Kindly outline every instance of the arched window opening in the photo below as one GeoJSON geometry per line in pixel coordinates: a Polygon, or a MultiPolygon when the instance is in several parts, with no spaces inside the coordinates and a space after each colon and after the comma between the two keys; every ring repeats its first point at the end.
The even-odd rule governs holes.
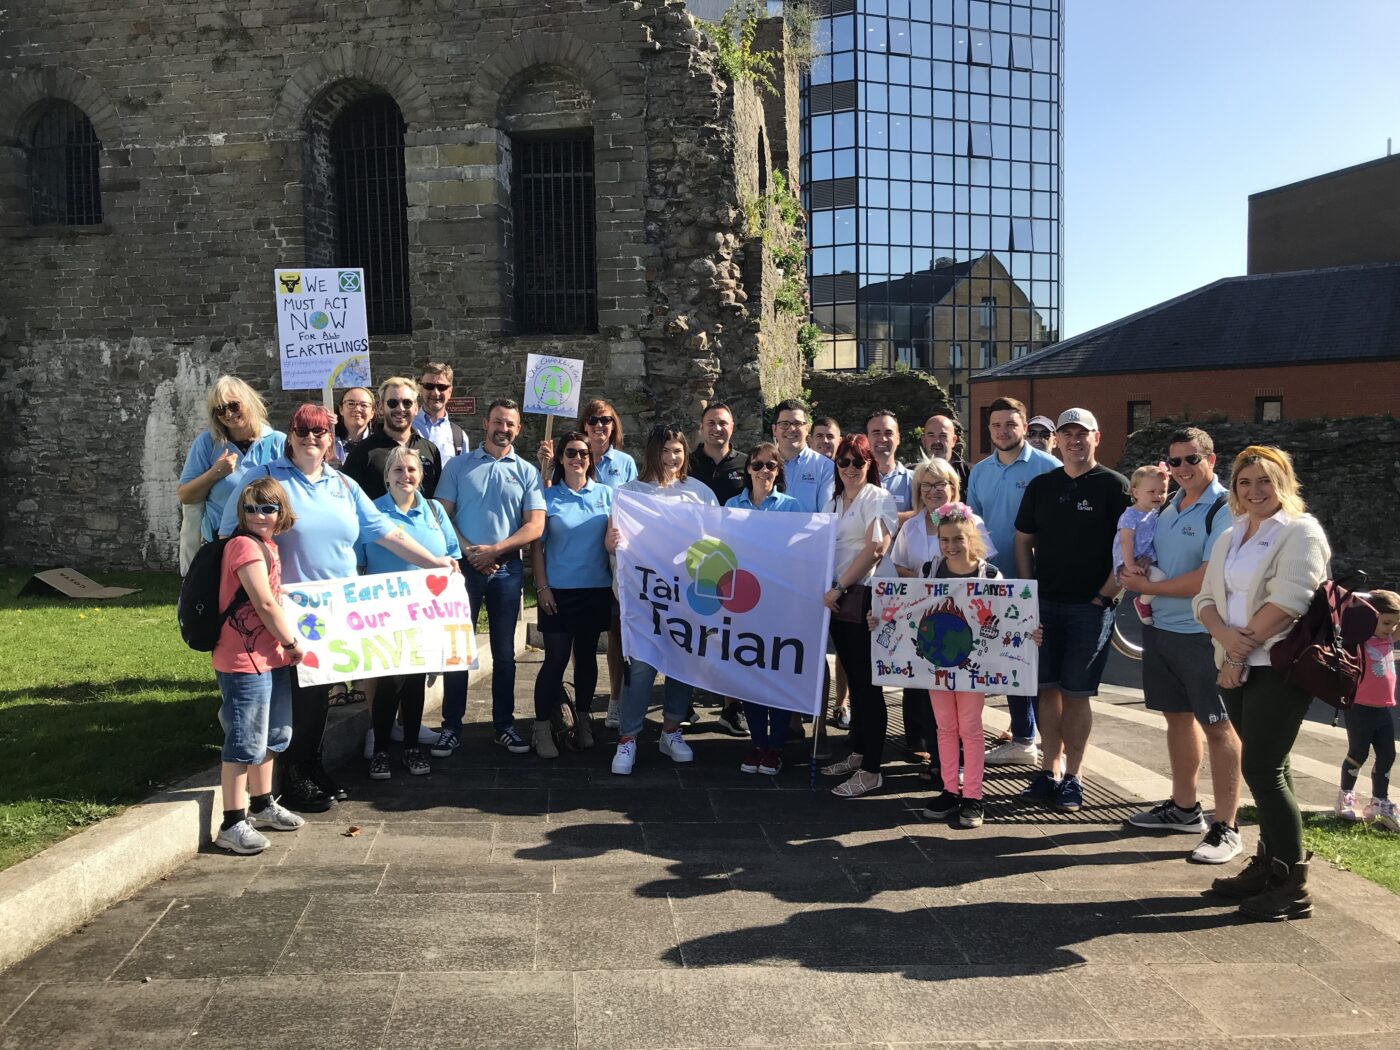
{"type": "Polygon", "coordinates": [[[512,202],[515,253],[515,310],[518,332],[534,334],[577,334],[597,331],[597,279],[593,133],[589,129],[515,136],[512,140],[512,202]]]}
{"type": "Polygon", "coordinates": [[[30,222],[34,225],[94,225],[103,222],[99,174],[101,144],[89,119],[79,108],[66,101],[53,101],[46,106],[33,126],[27,145],[27,171],[30,205],[30,222]]]}

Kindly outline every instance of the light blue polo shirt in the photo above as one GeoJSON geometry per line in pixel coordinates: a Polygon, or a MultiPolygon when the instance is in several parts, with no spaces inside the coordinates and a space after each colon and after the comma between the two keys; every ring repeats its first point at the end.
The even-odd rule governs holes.
{"type": "Polygon", "coordinates": [[[577,493],[561,482],[544,491],[546,521],[543,539],[548,583],[554,589],[605,588],[612,585],[612,573],[604,543],[613,503],[614,489],[595,481],[587,481],[577,493]]]}
{"type": "Polygon", "coordinates": [[[803,448],[798,454],[784,464],[786,494],[797,500],[802,511],[810,513],[819,513],[834,496],[835,488],[835,467],[833,461],[808,448],[803,448]]]}
{"type": "MultiPolygon", "coordinates": [[[[283,582],[289,583],[354,576],[357,568],[355,544],[362,540],[369,544],[396,531],[399,526],[383,514],[352,479],[326,464],[320,477],[313,483],[285,456],[262,468],[251,468],[241,472],[239,487],[262,476],[271,476],[283,486],[297,521],[292,529],[275,537],[281,557],[283,582]]],[[[237,526],[237,506],[234,499],[228,500],[219,530],[221,536],[231,536],[237,526]]]]}
{"type": "Polygon", "coordinates": [[[617,489],[635,479],[638,473],[635,462],[629,454],[616,448],[609,448],[598,462],[594,464],[597,481],[611,489],[617,489]]]}
{"type": "Polygon", "coordinates": [[[1060,467],[1061,461],[1025,442],[1017,459],[1004,465],[995,453],[972,467],[969,476],[965,498],[973,511],[983,519],[998,553],[989,560],[1009,578],[1017,577],[1015,561],[1015,521],[1027,486],[1032,479],[1060,467]]]}
{"type": "Polygon", "coordinates": [[[513,449],[498,460],[482,447],[454,458],[445,465],[435,493],[437,500],[453,503],[454,522],[464,538],[471,544],[496,544],[514,533],[522,526],[524,512],[546,509],[539,470],[520,457],[513,449]]]}
{"type": "MultiPolygon", "coordinates": [[[[420,409],[414,418],[412,426],[419,433],[428,439],[438,448],[443,465],[457,454],[452,433],[450,417],[445,413],[441,419],[429,420],[424,409],[420,409]]],[[[470,441],[464,430],[462,455],[470,451],[470,441]]]]}
{"type": "Polygon", "coordinates": [[[802,512],[803,508],[798,501],[789,494],[775,491],[771,493],[759,506],[755,507],[751,499],[750,492],[746,489],[727,501],[724,506],[728,508],[748,510],[788,512],[802,512]]]}
{"type": "MultiPolygon", "coordinates": [[[[419,492],[415,493],[415,503],[406,514],[397,507],[392,492],[387,492],[373,502],[376,508],[428,551],[437,556],[447,555],[457,559],[461,558],[461,549],[450,520],[440,505],[419,492]]],[[[376,543],[367,543],[362,539],[355,544],[357,563],[366,566],[365,572],[373,574],[416,570],[420,567],[403,559],[396,553],[376,543]]]]}
{"type": "Polygon", "coordinates": [[[285,434],[264,424],[260,435],[250,446],[247,452],[240,454],[236,444],[224,441],[216,442],[208,429],[199,434],[190,449],[179,479],[180,486],[193,480],[211,468],[215,460],[227,451],[231,451],[240,457],[238,464],[230,475],[215,482],[206,495],[200,533],[206,542],[213,539],[220,525],[226,504],[234,492],[235,479],[243,469],[271,462],[282,456],[285,444],[285,434]]]}
{"type": "MultiPolygon", "coordinates": [[[[1178,492],[1159,512],[1154,541],[1155,563],[1170,578],[1193,572],[1207,560],[1212,540],[1233,523],[1228,506],[1222,505],[1215,516],[1208,534],[1205,523],[1211,507],[1226,494],[1226,488],[1214,477],[1211,484],[1185,512],[1179,509],[1184,492],[1178,492]]],[[[1159,595],[1152,600],[1153,627],[1174,633],[1205,633],[1205,629],[1192,614],[1192,599],[1159,595]]]]}
{"type": "Polygon", "coordinates": [[[902,512],[911,510],[913,506],[912,473],[907,467],[897,462],[889,473],[880,477],[881,486],[890,494],[894,501],[897,511],[902,512]]]}

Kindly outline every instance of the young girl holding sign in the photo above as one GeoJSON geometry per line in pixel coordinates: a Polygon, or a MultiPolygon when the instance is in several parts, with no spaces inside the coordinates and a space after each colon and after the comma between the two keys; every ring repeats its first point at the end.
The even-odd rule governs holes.
{"type": "Polygon", "coordinates": [[[273,537],[289,529],[295,521],[282,486],[273,478],[262,478],[246,486],[237,498],[237,529],[224,548],[218,600],[220,609],[233,608],[225,620],[211,657],[222,699],[218,718],[225,731],[221,770],[223,820],[214,845],[241,854],[258,854],[270,844],[257,829],[296,830],[305,821],[280,805],[271,795],[274,754],[285,750],[291,740],[291,666],[301,661],[297,636],[281,607],[281,562],[273,537]],[[249,793],[252,815],[244,808],[245,789],[249,793]]]}

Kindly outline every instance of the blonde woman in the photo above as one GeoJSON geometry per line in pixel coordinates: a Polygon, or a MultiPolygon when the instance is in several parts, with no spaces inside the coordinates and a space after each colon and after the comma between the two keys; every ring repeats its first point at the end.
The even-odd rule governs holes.
{"type": "Polygon", "coordinates": [[[1317,587],[1327,575],[1331,550],[1320,524],[1307,512],[1289,454],[1270,446],[1251,446],[1235,457],[1228,489],[1228,506],[1235,520],[1212,547],[1200,592],[1193,601],[1193,612],[1212,637],[1222,699],[1241,741],[1241,769],[1257,806],[1260,829],[1259,850],[1239,875],[1213,881],[1214,893],[1242,901],[1239,912],[1248,918],[1273,920],[1309,917],[1313,908],[1307,885],[1309,855],[1303,849],[1301,813],[1292,788],[1289,755],[1312,698],[1270,665],[1269,651],[1307,609],[1317,587]]]}
{"type": "Polygon", "coordinates": [[[207,395],[208,428],[199,434],[189,451],[179,479],[177,494],[181,504],[190,507],[202,504],[201,539],[207,543],[217,535],[227,502],[236,492],[236,474],[244,468],[271,463],[283,454],[286,436],[268,425],[265,403],[245,381],[224,374],[211,387],[207,395]]]}
{"type": "MultiPolygon", "coordinates": [[[[937,509],[946,505],[959,503],[961,499],[959,475],[950,462],[941,458],[923,459],[914,470],[912,482],[917,513],[903,524],[892,543],[888,560],[899,577],[918,577],[925,564],[938,558],[939,552],[937,509]]],[[[972,519],[980,535],[986,558],[991,559],[998,553],[982,518],[974,513],[972,519]]]]}

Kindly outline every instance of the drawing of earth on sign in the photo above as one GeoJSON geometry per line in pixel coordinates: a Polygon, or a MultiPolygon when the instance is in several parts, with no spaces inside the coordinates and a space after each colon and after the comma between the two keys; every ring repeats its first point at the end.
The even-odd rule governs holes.
{"type": "Polygon", "coordinates": [[[928,610],[921,619],[915,637],[915,644],[918,654],[929,663],[939,667],[955,667],[961,665],[970,655],[974,643],[973,633],[966,620],[953,602],[949,601],[937,607],[928,610]]]}

